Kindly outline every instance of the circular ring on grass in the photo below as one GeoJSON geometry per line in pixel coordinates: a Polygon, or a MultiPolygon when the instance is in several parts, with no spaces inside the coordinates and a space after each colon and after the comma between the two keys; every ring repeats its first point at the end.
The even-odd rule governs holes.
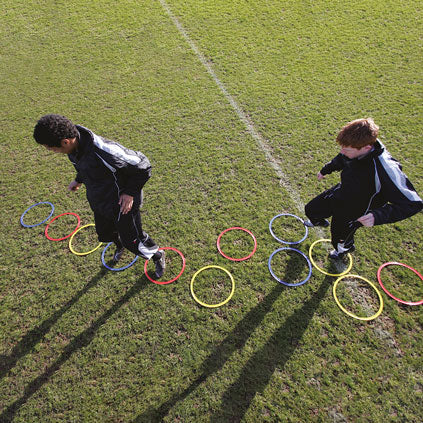
{"type": "Polygon", "coordinates": [[[75,213],[71,212],[67,212],[59,215],[53,218],[47,225],[45,231],[45,235],[49,240],[54,241],[61,241],[66,239],[70,237],[77,231],[80,226],[80,216],[75,213]],[[51,223],[60,217],[65,215],[72,215],[76,217],[77,219],[77,225],[73,231],[69,234],[64,237],[60,238],[53,238],[48,235],[48,230],[51,223]]]}
{"type": "Polygon", "coordinates": [[[278,281],[280,283],[287,286],[294,287],[302,285],[307,282],[310,278],[312,273],[312,267],[310,261],[306,255],[302,252],[301,251],[294,248],[288,247],[284,247],[276,250],[270,255],[268,262],[268,267],[270,272],[274,279],[278,281]],[[273,271],[271,265],[271,261],[274,256],[277,252],[285,250],[293,251],[300,254],[301,255],[305,258],[309,268],[309,272],[306,278],[298,283],[289,283],[282,280],[277,277],[273,271]]]}
{"type": "Polygon", "coordinates": [[[367,279],[357,275],[350,274],[344,275],[339,277],[335,282],[333,286],[333,295],[336,302],[340,309],[349,316],[359,320],[368,321],[372,320],[378,317],[381,313],[383,309],[383,299],[379,291],[374,284],[367,279]],[[374,315],[367,317],[360,317],[350,312],[343,307],[340,303],[336,294],[336,289],[338,284],[342,279],[347,277],[351,277],[360,279],[364,281],[370,285],[376,292],[378,296],[380,302],[380,306],[378,311],[374,315]]]}
{"type": "Polygon", "coordinates": [[[235,289],[235,284],[234,279],[230,272],[224,268],[219,266],[213,265],[209,265],[202,268],[196,272],[193,276],[191,280],[190,289],[191,289],[191,293],[195,301],[197,302],[201,305],[208,308],[215,308],[223,305],[227,303],[232,297],[234,293],[235,289]],[[210,268],[216,268],[222,270],[229,275],[230,279],[231,279],[232,287],[231,291],[229,295],[225,300],[220,303],[216,304],[208,304],[201,301],[197,298],[194,292],[194,281],[197,275],[201,272],[210,268]]]}
{"type": "Polygon", "coordinates": [[[95,226],[95,224],[90,223],[92,224],[87,224],[78,228],[71,236],[69,242],[69,248],[72,253],[76,255],[81,256],[87,255],[97,250],[103,243],[101,242],[93,249],[89,251],[85,252],[78,252],[73,249],[72,244],[73,239],[76,234],[82,229],[87,228],[85,227],[95,226]]]}
{"type": "Polygon", "coordinates": [[[44,223],[48,220],[50,219],[54,212],[54,205],[50,202],[39,202],[35,204],[34,204],[24,211],[20,218],[20,222],[23,227],[30,228],[38,226],[44,223]],[[23,219],[26,213],[31,209],[42,204],[48,204],[50,205],[52,209],[48,217],[42,221],[38,223],[32,225],[28,225],[23,222],[23,219]]]}
{"type": "Polygon", "coordinates": [[[285,244],[291,245],[295,245],[300,243],[306,239],[308,235],[308,227],[304,224],[304,220],[297,216],[293,214],[286,213],[282,213],[277,215],[272,218],[269,224],[269,229],[272,236],[278,241],[285,244]],[[297,241],[291,241],[291,242],[283,240],[277,237],[274,233],[272,229],[272,227],[274,220],[282,216],[289,216],[293,217],[301,222],[304,226],[305,230],[305,234],[301,240],[297,241]]]}
{"type": "Polygon", "coordinates": [[[380,273],[381,275],[381,270],[385,267],[389,265],[397,265],[405,267],[409,269],[413,272],[423,281],[423,277],[418,271],[411,267],[405,264],[397,262],[386,262],[380,266],[377,272],[377,278],[380,285],[386,294],[395,300],[403,304],[408,305],[419,305],[423,304],[423,299],[419,301],[415,302],[405,301],[398,298],[391,294],[384,286],[381,280],[380,273]]]}
{"type": "Polygon", "coordinates": [[[163,247],[158,249],[158,251],[163,250],[170,250],[174,251],[178,253],[182,259],[182,268],[179,274],[174,278],[170,280],[161,282],[153,279],[149,276],[147,270],[148,260],[145,261],[144,270],[146,277],[152,282],[161,285],[169,284],[177,280],[182,274],[184,272],[186,263],[185,258],[181,252],[175,248],[171,247],[163,247]]]}
{"type": "Polygon", "coordinates": [[[316,244],[322,242],[330,242],[330,239],[321,239],[312,243],[309,249],[309,255],[311,263],[314,265],[317,270],[326,275],[331,276],[336,276],[334,277],[346,275],[351,269],[353,264],[353,260],[351,254],[349,253],[348,252],[349,264],[346,270],[338,274],[334,274],[327,272],[318,266],[313,259],[312,254],[313,249],[316,244]]]}
{"type": "Polygon", "coordinates": [[[137,254],[134,259],[134,260],[127,265],[119,268],[113,268],[107,265],[105,261],[105,255],[107,248],[114,242],[109,242],[105,247],[102,253],[101,258],[103,265],[108,269],[112,271],[121,271],[126,269],[132,266],[137,260],[139,256],[137,254]]]}
{"type": "Polygon", "coordinates": [[[220,254],[224,257],[232,261],[243,261],[248,259],[253,256],[257,248],[257,241],[255,237],[252,232],[247,229],[240,227],[233,227],[226,229],[222,232],[220,234],[217,239],[217,248],[220,254]],[[252,252],[246,256],[241,258],[236,258],[230,257],[224,254],[221,249],[220,244],[221,237],[227,232],[231,230],[241,230],[247,233],[252,237],[254,242],[254,246],[252,252]]]}

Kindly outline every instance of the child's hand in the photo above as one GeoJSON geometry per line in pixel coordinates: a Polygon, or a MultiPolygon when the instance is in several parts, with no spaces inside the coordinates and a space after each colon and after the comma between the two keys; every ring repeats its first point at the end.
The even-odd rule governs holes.
{"type": "Polygon", "coordinates": [[[122,194],[119,200],[120,210],[122,214],[127,214],[131,209],[133,205],[133,197],[129,195],[125,194],[122,194]]]}
{"type": "Polygon", "coordinates": [[[80,187],[82,184],[77,182],[77,181],[73,180],[75,181],[73,181],[69,184],[68,189],[70,191],[77,191],[80,187]]]}
{"type": "Polygon", "coordinates": [[[357,221],[361,223],[363,226],[370,227],[374,225],[374,223],[375,219],[373,214],[371,213],[369,213],[357,219],[357,221]]]}
{"type": "Polygon", "coordinates": [[[317,175],[317,178],[319,181],[323,179],[324,177],[325,179],[325,175],[322,175],[320,171],[319,171],[317,175]]]}

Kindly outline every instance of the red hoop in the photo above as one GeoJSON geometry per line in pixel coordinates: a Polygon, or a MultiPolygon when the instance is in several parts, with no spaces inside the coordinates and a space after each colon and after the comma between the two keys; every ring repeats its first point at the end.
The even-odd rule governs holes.
{"type": "Polygon", "coordinates": [[[162,285],[169,284],[175,281],[181,276],[185,269],[185,258],[181,252],[175,248],[171,247],[163,247],[158,249],[159,251],[162,250],[170,250],[174,251],[178,253],[182,259],[183,265],[182,263],[182,268],[179,274],[174,278],[168,281],[163,281],[163,282],[152,279],[148,274],[147,269],[147,267],[149,260],[145,260],[144,270],[146,277],[152,282],[156,284],[162,285]]]}
{"type": "Polygon", "coordinates": [[[66,212],[68,213],[63,213],[53,218],[47,225],[45,229],[45,235],[49,240],[54,241],[61,241],[66,239],[73,235],[76,232],[80,225],[80,217],[76,213],[70,212],[66,212]],[[64,237],[60,238],[51,238],[48,234],[48,230],[51,223],[55,220],[64,215],[72,215],[76,217],[77,219],[77,225],[75,229],[68,235],[64,237]]]}
{"type": "Polygon", "coordinates": [[[232,227],[227,229],[220,233],[217,240],[217,248],[220,254],[224,257],[232,261],[243,261],[249,259],[255,252],[257,248],[257,241],[253,234],[248,230],[244,228],[240,227],[232,227]],[[244,257],[240,258],[233,258],[228,256],[223,253],[220,247],[220,243],[221,237],[227,232],[231,230],[241,230],[247,233],[253,238],[254,242],[254,247],[251,253],[248,255],[244,257]]]}
{"type": "Polygon", "coordinates": [[[386,289],[382,283],[380,275],[382,269],[387,266],[390,265],[397,265],[405,267],[411,270],[412,271],[423,281],[423,277],[418,271],[411,267],[405,264],[397,262],[386,262],[380,266],[377,272],[377,278],[380,285],[387,295],[399,302],[406,305],[419,305],[423,304],[423,299],[417,302],[415,302],[405,301],[398,298],[393,295],[386,289]]]}

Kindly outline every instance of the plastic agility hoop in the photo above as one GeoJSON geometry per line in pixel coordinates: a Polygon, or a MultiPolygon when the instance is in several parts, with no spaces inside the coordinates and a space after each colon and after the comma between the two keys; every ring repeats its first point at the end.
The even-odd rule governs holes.
{"type": "Polygon", "coordinates": [[[137,254],[134,259],[134,260],[127,265],[119,268],[113,268],[107,265],[105,261],[105,255],[107,248],[114,242],[109,242],[105,247],[102,253],[101,258],[103,265],[108,269],[112,271],[121,271],[126,269],[132,266],[137,260],[139,256],[137,254]]]}
{"type": "Polygon", "coordinates": [[[418,271],[411,267],[405,264],[397,262],[387,262],[380,266],[377,272],[377,278],[380,285],[386,294],[395,300],[403,304],[408,305],[419,305],[423,304],[423,299],[419,301],[415,302],[405,301],[398,298],[393,295],[386,289],[382,283],[380,275],[383,268],[389,265],[397,265],[405,267],[409,269],[415,273],[422,281],[423,277],[418,271]]]}
{"type": "Polygon", "coordinates": [[[300,243],[306,239],[308,235],[308,227],[304,225],[304,220],[299,217],[293,214],[286,213],[282,213],[277,215],[272,218],[269,224],[269,230],[272,236],[278,241],[282,243],[291,245],[295,245],[300,243]],[[277,237],[274,233],[272,229],[272,227],[274,220],[282,216],[289,216],[293,217],[301,222],[304,226],[305,230],[305,234],[303,238],[298,241],[289,242],[281,239],[277,237]]]}
{"type": "Polygon", "coordinates": [[[53,218],[47,225],[45,231],[45,235],[49,240],[54,241],[61,241],[68,238],[74,234],[76,232],[80,225],[80,218],[76,213],[70,212],[66,212],[68,213],[63,213],[53,218]],[[76,217],[77,219],[77,225],[73,231],[71,233],[64,237],[60,238],[53,238],[48,235],[48,230],[51,223],[60,217],[65,215],[72,215],[76,217]]]}
{"type": "Polygon", "coordinates": [[[179,274],[174,278],[170,280],[161,282],[153,279],[149,276],[147,271],[147,267],[149,260],[145,260],[144,270],[146,277],[152,282],[161,285],[169,284],[177,280],[182,274],[184,272],[186,263],[185,258],[181,252],[175,248],[169,247],[163,247],[158,249],[161,250],[171,250],[177,252],[180,256],[182,260],[182,268],[179,274]]]}
{"type": "Polygon", "coordinates": [[[316,244],[322,242],[330,242],[330,239],[321,239],[312,243],[309,249],[309,255],[311,263],[314,265],[317,270],[326,275],[331,276],[336,276],[334,277],[346,275],[351,269],[353,264],[353,260],[351,254],[349,253],[348,252],[349,264],[346,270],[341,273],[337,274],[335,274],[327,272],[318,266],[313,259],[312,254],[313,249],[316,244]]]}
{"type": "Polygon", "coordinates": [[[69,248],[72,253],[76,255],[81,256],[87,255],[97,250],[103,243],[101,242],[93,249],[89,251],[85,252],[78,252],[73,249],[72,244],[74,237],[79,231],[87,227],[94,226],[96,225],[94,224],[86,224],[86,225],[79,227],[71,236],[69,242],[69,248]]]}
{"type": "Polygon", "coordinates": [[[368,321],[372,320],[378,317],[381,313],[383,309],[383,299],[379,291],[374,284],[365,278],[357,275],[350,274],[348,275],[344,275],[338,278],[335,282],[333,286],[333,295],[336,302],[340,309],[349,316],[359,320],[368,321]],[[376,292],[378,296],[380,302],[380,306],[378,311],[373,315],[369,317],[360,317],[350,312],[343,307],[337,297],[336,293],[336,289],[338,284],[342,279],[348,277],[357,278],[364,281],[370,285],[376,292]]]}
{"type": "Polygon", "coordinates": [[[24,211],[20,218],[20,222],[23,227],[30,228],[38,226],[44,223],[48,220],[50,219],[54,212],[54,205],[50,202],[39,202],[35,204],[34,204],[24,211]],[[26,213],[33,208],[42,204],[48,204],[50,205],[52,209],[48,217],[42,221],[38,223],[31,225],[26,225],[23,221],[23,219],[26,213]]]}
{"type": "Polygon", "coordinates": [[[244,228],[240,227],[231,227],[221,232],[217,239],[217,248],[220,254],[224,257],[232,261],[243,261],[249,259],[255,252],[257,248],[257,241],[254,235],[248,230],[244,228]],[[221,237],[227,232],[231,230],[241,230],[247,233],[253,238],[254,242],[254,246],[252,252],[248,255],[244,257],[240,258],[236,258],[230,257],[224,254],[221,249],[220,244],[221,237]]]}
{"type": "Polygon", "coordinates": [[[307,282],[310,278],[312,273],[312,267],[310,261],[304,253],[303,253],[299,250],[289,247],[284,247],[276,250],[270,255],[268,262],[268,267],[271,274],[275,280],[282,284],[287,286],[294,287],[302,285],[307,282]],[[274,255],[278,252],[283,251],[283,250],[294,251],[299,254],[305,258],[309,268],[309,272],[307,277],[305,279],[298,283],[289,283],[282,280],[277,277],[273,271],[271,265],[271,261],[274,255]]]}
{"type": "Polygon", "coordinates": [[[192,278],[190,286],[191,292],[192,295],[195,301],[201,305],[208,308],[215,308],[223,305],[227,303],[232,297],[234,293],[235,289],[235,284],[234,279],[230,272],[228,271],[224,268],[219,266],[213,265],[209,265],[202,268],[195,273],[192,278]],[[195,296],[193,285],[194,287],[194,281],[197,275],[204,270],[208,269],[210,268],[216,268],[222,270],[229,275],[232,285],[231,293],[229,295],[223,302],[216,304],[208,304],[201,301],[195,296]]]}

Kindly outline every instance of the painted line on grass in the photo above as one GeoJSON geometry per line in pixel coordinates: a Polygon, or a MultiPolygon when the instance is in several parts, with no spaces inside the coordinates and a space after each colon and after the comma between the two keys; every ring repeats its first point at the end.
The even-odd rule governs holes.
{"type": "Polygon", "coordinates": [[[273,156],[271,147],[261,134],[256,130],[253,122],[248,117],[234,98],[228,91],[215,72],[210,64],[183,27],[178,19],[173,13],[165,0],[159,0],[163,8],[179,31],[213,79],[240,119],[245,126],[247,130],[265,154],[266,160],[274,170],[280,182],[280,185],[284,187],[289,194],[296,205],[302,213],[304,209],[304,205],[297,191],[293,190],[290,182],[285,173],[284,173],[280,164],[273,156]]]}

